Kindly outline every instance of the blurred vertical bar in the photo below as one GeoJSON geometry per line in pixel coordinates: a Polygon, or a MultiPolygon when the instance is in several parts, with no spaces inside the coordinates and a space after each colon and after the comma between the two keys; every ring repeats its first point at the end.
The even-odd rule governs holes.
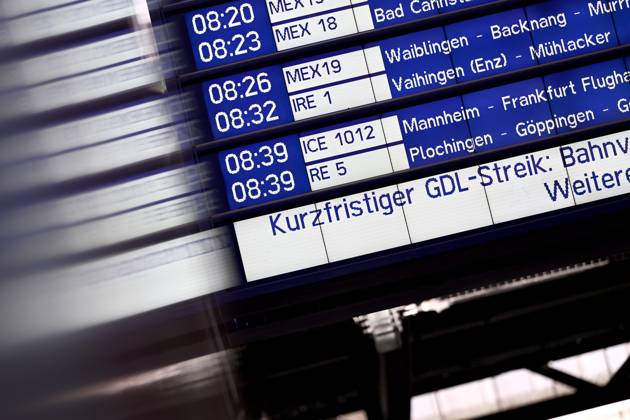
{"type": "Polygon", "coordinates": [[[230,229],[207,229],[204,223],[209,213],[223,205],[219,184],[211,162],[195,162],[191,146],[205,134],[196,118],[193,98],[179,92],[168,92],[167,81],[186,65],[176,29],[169,24],[153,24],[147,0],[31,0],[0,2],[0,124],[2,135],[0,150],[0,308],[0,348],[90,327],[238,285],[241,277],[230,229]]]}

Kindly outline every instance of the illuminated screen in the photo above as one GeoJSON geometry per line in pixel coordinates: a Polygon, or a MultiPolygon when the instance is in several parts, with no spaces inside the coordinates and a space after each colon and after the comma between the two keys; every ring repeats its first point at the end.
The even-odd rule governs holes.
{"type": "Polygon", "coordinates": [[[630,113],[630,59],[622,55],[513,81],[496,83],[442,99],[401,106],[352,121],[339,121],[335,113],[504,75],[611,49],[630,43],[630,3],[624,2],[549,0],[468,19],[464,11],[494,2],[466,0],[425,1],[329,0],[255,0],[226,3],[186,13],[184,17],[196,68],[202,70],[337,38],[448,13],[454,17],[449,23],[388,37],[321,54],[278,60],[240,72],[237,65],[231,75],[204,79],[197,86],[205,105],[208,132],[214,140],[235,138],[243,134],[312,119],[326,120],[315,130],[293,132],[274,138],[266,137],[217,153],[229,208],[233,210],[465,156],[530,142],[548,142],[544,150],[425,178],[238,221],[234,225],[246,278],[252,281],[333,263],[575,206],[630,192],[629,131],[624,131],[556,146],[553,139],[561,134],[625,120],[630,113]]]}

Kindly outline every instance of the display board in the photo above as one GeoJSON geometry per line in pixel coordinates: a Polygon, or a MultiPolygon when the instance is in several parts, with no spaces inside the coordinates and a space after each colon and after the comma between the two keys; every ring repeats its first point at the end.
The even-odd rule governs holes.
{"type": "Polygon", "coordinates": [[[234,210],[463,157],[533,142],[546,145],[533,152],[347,196],[339,196],[233,223],[247,280],[252,281],[358,258],[381,252],[565,209],[630,192],[630,131],[618,131],[571,143],[553,144],[558,135],[627,120],[630,113],[630,57],[621,55],[505,83],[499,76],[541,68],[555,62],[569,63],[582,55],[618,49],[630,43],[630,3],[622,1],[548,0],[469,19],[459,11],[482,6],[490,1],[358,1],[348,0],[248,1],[221,3],[182,14],[190,42],[192,60],[199,71],[248,59],[248,70],[240,72],[237,64],[229,75],[201,80],[195,87],[204,103],[210,142],[233,139],[260,131],[262,137],[216,153],[225,183],[227,207],[234,210]],[[355,45],[335,51],[251,67],[252,58],[356,34],[422,19],[446,13],[452,17],[447,23],[355,45]],[[417,95],[488,80],[481,88],[431,101],[417,95]],[[290,131],[276,138],[265,133],[272,127],[286,127],[307,119],[316,129],[290,131]],[[348,121],[337,119],[338,112],[361,107],[366,116],[348,121]],[[392,103],[387,111],[369,112],[370,106],[392,103]],[[398,105],[400,98],[411,98],[411,104],[398,105]]]}

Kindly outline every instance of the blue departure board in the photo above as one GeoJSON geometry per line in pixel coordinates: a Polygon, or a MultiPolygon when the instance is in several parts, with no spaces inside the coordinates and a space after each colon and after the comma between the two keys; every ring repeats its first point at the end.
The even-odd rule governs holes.
{"type": "MultiPolygon", "coordinates": [[[[211,140],[224,139],[309,119],[323,121],[316,129],[294,132],[219,152],[217,156],[224,181],[228,207],[234,210],[501,148],[534,142],[549,143],[542,151],[277,212],[233,223],[247,279],[251,281],[351,259],[620,195],[630,193],[630,132],[624,131],[562,146],[553,143],[556,135],[627,120],[630,115],[630,58],[621,56],[508,83],[503,82],[455,96],[403,106],[351,121],[337,121],[336,112],[429,92],[498,75],[627,45],[630,41],[630,6],[624,2],[549,0],[473,18],[454,19],[443,26],[435,25],[317,55],[300,54],[300,58],[279,60],[270,65],[249,67],[218,78],[210,78],[198,84],[204,103],[211,140]]],[[[421,19],[485,4],[492,1],[295,0],[258,2],[228,2],[184,15],[197,69],[202,69],[421,19]]]]}

